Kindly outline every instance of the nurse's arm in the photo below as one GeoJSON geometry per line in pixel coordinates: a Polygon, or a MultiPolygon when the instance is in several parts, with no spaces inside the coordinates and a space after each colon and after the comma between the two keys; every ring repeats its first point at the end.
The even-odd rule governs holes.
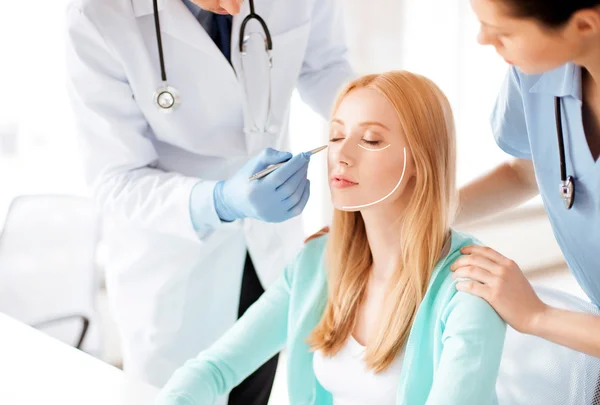
{"type": "Polygon", "coordinates": [[[461,226],[516,207],[537,195],[539,192],[535,176],[532,160],[517,159],[501,164],[490,172],[466,185],[459,191],[459,212],[454,225],[461,226]]]}
{"type": "Polygon", "coordinates": [[[556,308],[548,306],[539,316],[533,324],[529,333],[577,351],[585,353],[596,357],[600,357],[600,316],[570,311],[556,308]]]}
{"type": "Polygon", "coordinates": [[[451,265],[454,279],[471,279],[460,281],[457,285],[457,289],[485,299],[510,326],[519,332],[533,335],[593,356],[600,357],[600,316],[581,313],[554,308],[541,301],[517,264],[489,247],[471,246],[461,249],[462,256],[451,265]]]}

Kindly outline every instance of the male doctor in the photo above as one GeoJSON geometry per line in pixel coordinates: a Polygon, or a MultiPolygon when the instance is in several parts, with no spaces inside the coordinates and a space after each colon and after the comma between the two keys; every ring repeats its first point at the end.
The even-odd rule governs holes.
{"type": "MultiPolygon", "coordinates": [[[[265,30],[255,18],[246,25],[243,36],[246,55],[241,54],[239,43],[241,23],[249,15],[251,1],[229,0],[145,0],[74,0],[68,8],[68,64],[69,88],[84,154],[86,174],[109,225],[106,236],[110,252],[106,270],[108,297],[122,338],[124,370],[160,387],[179,366],[216,340],[262,293],[299,251],[304,237],[299,216],[309,196],[309,183],[306,177],[309,155],[277,152],[288,149],[288,119],[292,92],[296,86],[304,100],[326,118],[338,90],[354,75],[349,65],[340,14],[334,0],[254,0],[254,10],[264,21],[272,39],[272,68],[266,51],[265,30]],[[269,165],[286,161],[285,165],[260,180],[248,181],[249,176],[269,165]],[[157,103],[156,90],[169,90],[167,99],[157,103]],[[169,102],[179,99],[173,109],[169,102]]],[[[276,357],[232,392],[228,404],[267,404],[277,361],[276,357]]]]}

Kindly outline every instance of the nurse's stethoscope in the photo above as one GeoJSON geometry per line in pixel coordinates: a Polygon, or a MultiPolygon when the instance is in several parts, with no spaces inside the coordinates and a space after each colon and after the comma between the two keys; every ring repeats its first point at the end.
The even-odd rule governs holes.
{"type": "Polygon", "coordinates": [[[560,187],[560,195],[567,209],[569,209],[573,206],[575,195],[575,191],[574,178],[571,176],[567,176],[566,169],[566,162],[564,146],[564,140],[562,126],[561,104],[559,97],[555,97],[555,114],[556,126],[560,159],[560,174],[561,178],[560,187]]]}
{"type": "MultiPolygon", "coordinates": [[[[239,41],[239,50],[241,54],[241,63],[242,77],[245,77],[244,70],[244,58],[247,53],[247,45],[252,35],[259,35],[263,39],[269,67],[268,93],[266,119],[263,126],[259,126],[254,119],[253,126],[250,131],[266,132],[269,122],[271,111],[271,79],[272,59],[271,53],[272,49],[272,39],[268,28],[265,22],[255,11],[253,0],[249,0],[250,12],[243,21],[240,28],[239,41]],[[262,27],[264,33],[256,32],[245,35],[245,29],[248,22],[254,18],[262,27]]],[[[158,10],[158,0],[153,0],[154,15],[156,36],[160,65],[162,84],[155,92],[153,97],[156,105],[160,111],[166,112],[170,112],[176,108],[181,104],[181,98],[179,92],[173,87],[168,85],[162,46],[162,40],[158,10]]],[[[245,86],[243,86],[245,92],[246,100],[248,100],[248,95],[245,86]]]]}

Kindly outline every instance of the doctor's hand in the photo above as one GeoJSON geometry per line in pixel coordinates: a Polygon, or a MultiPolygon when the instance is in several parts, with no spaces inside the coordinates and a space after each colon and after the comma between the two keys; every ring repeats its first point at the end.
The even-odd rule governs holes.
{"type": "Polygon", "coordinates": [[[548,308],[539,298],[517,264],[489,247],[475,246],[469,246],[460,250],[463,255],[450,266],[453,273],[453,279],[466,278],[471,279],[457,282],[457,289],[480,297],[486,300],[504,320],[508,324],[518,332],[532,334],[539,320],[548,308]]]}
{"type": "Polygon", "coordinates": [[[296,216],[302,212],[308,200],[310,193],[310,182],[307,178],[307,173],[310,154],[302,153],[292,157],[290,153],[277,151],[269,147],[256,157],[252,159],[229,180],[217,183],[214,190],[214,202],[217,213],[223,221],[231,221],[243,218],[252,218],[268,222],[281,222],[296,216]],[[289,159],[285,164],[261,179],[250,181],[249,177],[273,164],[284,162],[289,159]]]}

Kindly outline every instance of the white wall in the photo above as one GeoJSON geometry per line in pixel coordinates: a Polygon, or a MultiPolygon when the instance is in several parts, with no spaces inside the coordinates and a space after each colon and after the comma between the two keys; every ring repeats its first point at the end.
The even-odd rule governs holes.
{"type": "Polygon", "coordinates": [[[7,202],[13,195],[24,193],[61,193],[84,194],[83,179],[81,174],[71,118],[71,112],[67,102],[65,86],[64,45],[64,20],[66,0],[51,0],[7,1],[0,1],[0,49],[1,53],[0,74],[3,94],[0,98],[0,202],[0,219],[7,206],[7,202]]]}
{"type": "MultiPolygon", "coordinates": [[[[458,181],[462,184],[480,175],[507,158],[494,143],[489,129],[488,118],[506,66],[491,48],[485,48],[475,43],[478,24],[466,1],[458,0],[379,0],[375,2],[360,0],[344,0],[341,5],[347,18],[346,26],[351,59],[358,72],[365,73],[395,69],[407,69],[429,76],[446,92],[454,108],[458,133],[458,181]]],[[[0,213],[7,196],[22,192],[70,192],[81,194],[85,192],[79,169],[76,145],[65,91],[63,45],[65,0],[30,0],[25,2],[9,1],[0,2],[0,47],[3,57],[0,66],[4,95],[0,101],[0,148],[8,149],[11,140],[4,133],[10,127],[18,127],[17,155],[0,152],[0,213]]],[[[327,223],[331,213],[325,171],[325,153],[313,157],[309,174],[313,184],[311,200],[308,205],[305,217],[306,230],[310,233],[327,223]]],[[[295,96],[292,122],[293,147],[295,151],[311,149],[326,142],[326,124],[295,96]]]]}

